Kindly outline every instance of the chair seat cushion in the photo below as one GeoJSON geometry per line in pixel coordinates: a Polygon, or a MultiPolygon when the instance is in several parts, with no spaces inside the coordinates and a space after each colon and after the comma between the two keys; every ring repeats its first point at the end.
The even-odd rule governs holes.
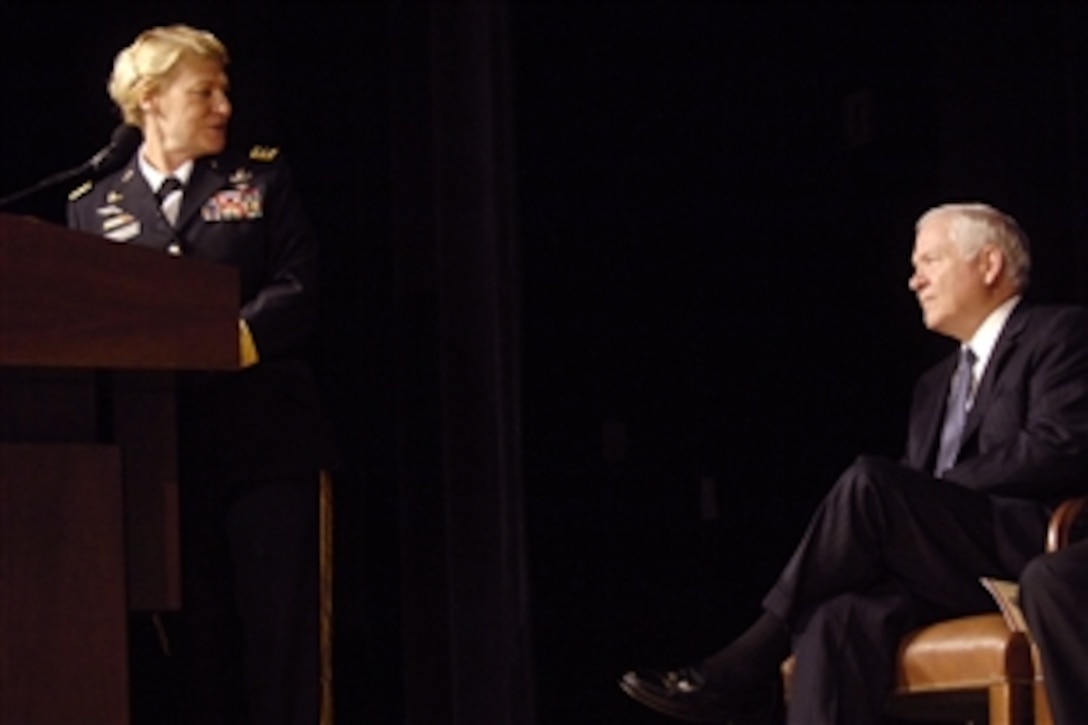
{"type": "Polygon", "coordinates": [[[911,632],[901,643],[895,686],[896,693],[904,693],[983,688],[1002,682],[1029,683],[1033,678],[1031,647],[1024,633],[1011,631],[999,613],[967,616],[938,622],[911,632]]]}

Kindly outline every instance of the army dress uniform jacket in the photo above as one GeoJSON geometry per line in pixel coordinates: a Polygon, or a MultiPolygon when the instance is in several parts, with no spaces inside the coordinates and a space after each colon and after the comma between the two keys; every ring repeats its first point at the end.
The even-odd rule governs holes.
{"type": "Polygon", "coordinates": [[[139,168],[136,155],[118,171],[72,193],[68,207],[68,226],[120,243],[139,245],[172,254],[191,255],[234,267],[239,277],[240,317],[248,324],[261,362],[242,371],[226,373],[187,373],[179,376],[179,432],[183,455],[182,466],[215,473],[215,478],[246,482],[318,470],[331,464],[331,445],[315,381],[304,355],[317,321],[318,243],[311,230],[287,168],[274,149],[258,147],[248,154],[227,154],[197,159],[183,195],[176,224],[170,225],[139,168]]]}

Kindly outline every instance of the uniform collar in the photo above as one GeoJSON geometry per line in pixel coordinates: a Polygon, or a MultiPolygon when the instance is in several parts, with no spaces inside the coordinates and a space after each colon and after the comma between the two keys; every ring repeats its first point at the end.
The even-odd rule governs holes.
{"type": "Polygon", "coordinates": [[[146,159],[144,153],[146,147],[142,145],[137,155],[139,170],[152,190],[157,190],[168,176],[172,176],[177,179],[183,187],[187,185],[193,171],[195,163],[192,159],[185,162],[169,174],[165,174],[152,166],[146,159]]]}

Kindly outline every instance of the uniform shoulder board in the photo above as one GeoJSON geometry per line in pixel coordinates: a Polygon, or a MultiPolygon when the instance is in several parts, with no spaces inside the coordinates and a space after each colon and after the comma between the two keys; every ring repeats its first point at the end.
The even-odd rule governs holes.
{"type": "Polygon", "coordinates": [[[74,202],[83,196],[93,188],[93,181],[88,180],[70,192],[68,196],[69,201],[74,202]]]}
{"type": "Polygon", "coordinates": [[[279,147],[271,146],[255,145],[250,149],[249,158],[254,161],[271,162],[277,157],[280,151],[279,147]]]}

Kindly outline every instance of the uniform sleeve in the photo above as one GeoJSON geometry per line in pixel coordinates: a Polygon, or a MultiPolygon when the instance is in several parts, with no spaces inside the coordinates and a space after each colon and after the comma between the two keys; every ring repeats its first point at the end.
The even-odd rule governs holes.
{"type": "Polygon", "coordinates": [[[279,162],[270,171],[263,211],[266,230],[263,278],[257,292],[242,304],[240,316],[249,332],[254,351],[263,361],[291,354],[306,342],[316,325],[317,311],[319,245],[307,219],[290,173],[286,166],[279,162]]]}

